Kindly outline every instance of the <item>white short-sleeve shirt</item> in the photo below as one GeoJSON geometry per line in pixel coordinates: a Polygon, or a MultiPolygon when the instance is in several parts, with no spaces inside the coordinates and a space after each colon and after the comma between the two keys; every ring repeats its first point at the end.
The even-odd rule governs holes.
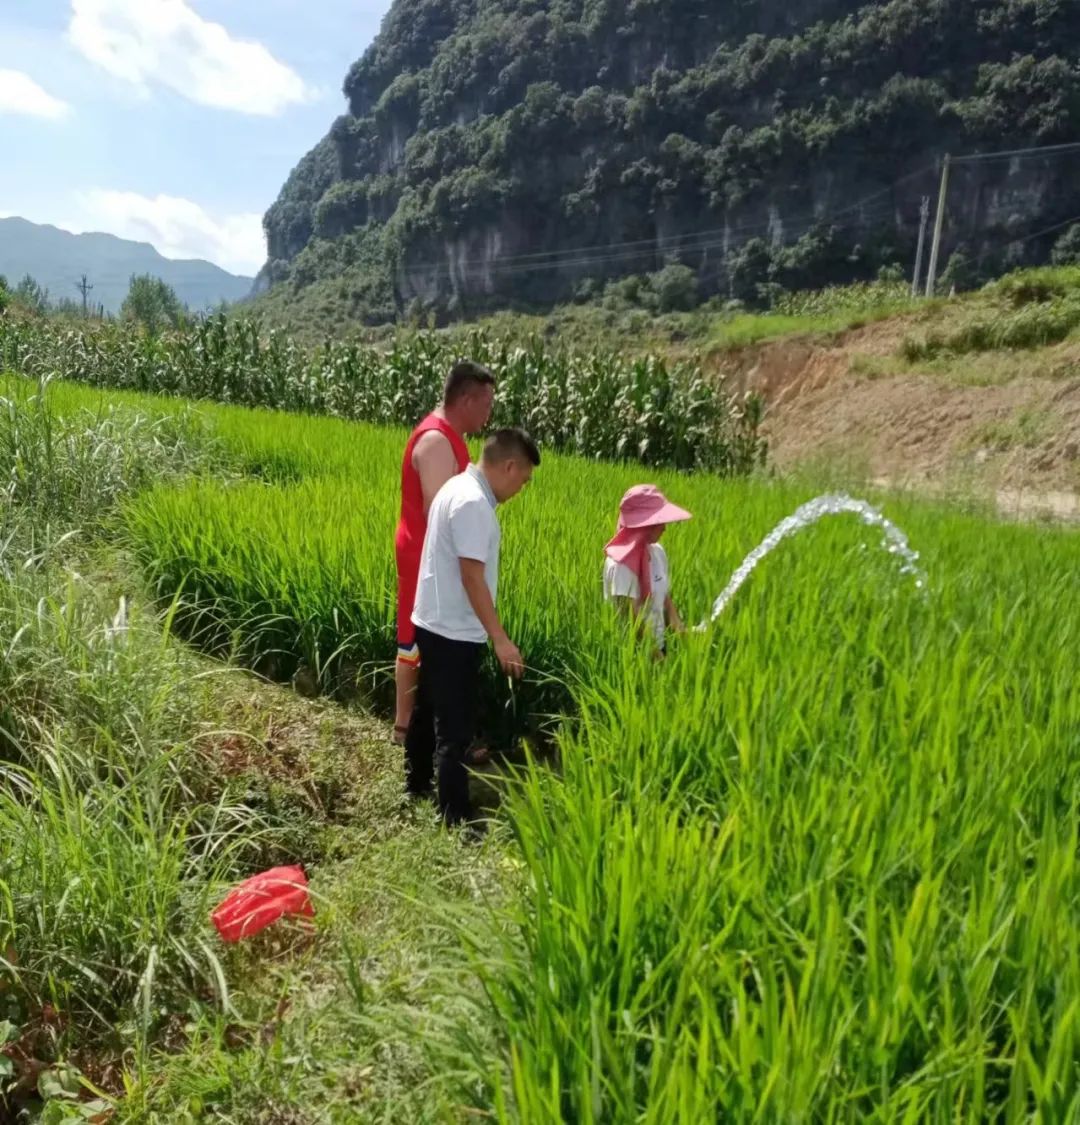
{"type": "MultiPolygon", "coordinates": [[[[643,611],[658,643],[663,644],[666,626],[665,607],[670,585],[668,558],[661,544],[650,544],[649,549],[651,591],[649,599],[643,611]]],[[[608,557],[605,562],[604,573],[604,598],[609,601],[619,597],[638,598],[640,586],[638,576],[627,566],[608,557]]]]}
{"type": "Polygon", "coordinates": [[[496,514],[496,499],[480,469],[472,465],[445,483],[435,496],[429,510],[412,619],[418,627],[451,640],[486,644],[487,636],[483,626],[473,610],[461,579],[460,558],[482,562],[493,603],[496,599],[501,531],[496,514]]]}

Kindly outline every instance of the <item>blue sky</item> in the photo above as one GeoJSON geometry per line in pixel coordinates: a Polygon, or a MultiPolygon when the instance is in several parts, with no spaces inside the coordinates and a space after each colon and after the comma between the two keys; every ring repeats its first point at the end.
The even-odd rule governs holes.
{"type": "Polygon", "coordinates": [[[75,231],[100,230],[152,243],[167,257],[205,257],[234,272],[254,274],[264,259],[260,219],[298,159],[324,135],[345,104],[340,88],[348,68],[374,38],[389,0],[0,0],[0,215],[16,215],[75,231]]]}

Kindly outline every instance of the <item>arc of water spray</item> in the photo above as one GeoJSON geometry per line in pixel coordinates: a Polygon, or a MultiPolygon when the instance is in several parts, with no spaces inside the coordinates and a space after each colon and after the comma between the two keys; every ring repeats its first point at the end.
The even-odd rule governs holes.
{"type": "Polygon", "coordinates": [[[925,578],[918,564],[919,554],[911,548],[903,531],[867,502],[844,494],[827,494],[809,501],[779,523],[754,550],[746,556],[714,603],[710,619],[696,627],[696,631],[702,631],[721,614],[742,585],[760,562],[784,540],[827,516],[849,513],[858,516],[864,524],[880,528],[883,533],[882,547],[901,560],[900,573],[915,575],[918,589],[924,586],[925,578]]]}

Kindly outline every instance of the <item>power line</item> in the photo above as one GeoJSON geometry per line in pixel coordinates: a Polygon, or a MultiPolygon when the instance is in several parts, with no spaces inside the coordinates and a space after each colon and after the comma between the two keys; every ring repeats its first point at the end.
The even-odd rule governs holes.
{"type": "Polygon", "coordinates": [[[934,166],[928,165],[906,175],[895,181],[890,185],[850,205],[846,208],[834,213],[832,217],[838,217],[856,210],[871,201],[894,191],[902,185],[914,179],[921,177],[934,170],[934,166]]]}
{"type": "MultiPolygon", "coordinates": [[[[656,258],[662,252],[658,247],[640,251],[575,259],[571,262],[552,262],[529,265],[501,265],[496,262],[487,267],[487,271],[501,277],[560,269],[567,265],[594,266],[656,258]]],[[[799,224],[785,224],[786,233],[791,237],[797,238],[807,233],[826,219],[813,219],[799,224]]],[[[724,238],[698,244],[693,249],[700,252],[732,248],[730,242],[724,238]]],[[[887,218],[893,212],[890,210],[867,216],[870,221],[887,218]]],[[[768,232],[771,223],[760,227],[760,233],[768,232]]],[[[474,273],[480,271],[485,267],[478,265],[471,268],[474,273]]],[[[749,237],[738,244],[744,246],[749,237]]]]}
{"type": "MultiPolygon", "coordinates": [[[[672,250],[706,252],[712,249],[725,249],[730,247],[730,239],[726,237],[689,245],[671,246],[666,244],[661,246],[652,241],[643,249],[629,252],[601,253],[590,256],[533,263],[515,263],[497,259],[486,263],[482,260],[460,265],[457,272],[481,271],[504,276],[561,269],[570,266],[596,266],[656,257],[672,250]]],[[[820,224],[830,222],[838,216],[826,215],[783,224],[787,231],[799,237],[820,224]]],[[[862,217],[871,221],[888,217],[895,210],[891,207],[879,208],[862,217]]],[[[741,233],[765,233],[773,226],[772,221],[743,227],[741,233]]],[[[406,272],[410,274],[423,272],[430,268],[442,268],[443,263],[435,263],[428,267],[418,266],[409,268],[406,272]]]]}
{"type": "MultiPolygon", "coordinates": [[[[500,263],[514,264],[542,259],[558,259],[558,264],[565,260],[576,265],[576,257],[594,251],[618,251],[624,249],[642,248],[650,253],[657,251],[659,240],[656,235],[643,239],[617,242],[594,243],[579,247],[501,256],[494,260],[500,263]]],[[[741,233],[753,230],[766,229],[771,223],[754,223],[714,228],[674,236],[664,241],[663,249],[694,249],[689,240],[741,233]]],[[[486,259],[477,258],[458,263],[461,268],[466,269],[474,265],[490,268],[491,263],[486,259]]],[[[410,267],[408,273],[440,265],[439,261],[410,267]]]]}
{"type": "MultiPolygon", "coordinates": [[[[730,277],[731,272],[726,260],[722,260],[699,277],[699,282],[703,284],[722,278],[726,280],[730,277]]],[[[863,218],[871,222],[880,220],[890,217],[894,212],[894,208],[890,207],[878,208],[863,218]]],[[[807,233],[820,224],[816,221],[795,226],[788,233],[796,239],[807,233]]]]}
{"type": "Polygon", "coordinates": [[[1019,239],[1009,240],[1008,245],[1021,245],[1075,224],[1080,223],[1080,215],[1078,215],[1019,239]]]}
{"type": "MultiPolygon", "coordinates": [[[[654,258],[675,253],[706,253],[711,250],[731,247],[733,238],[740,236],[738,244],[742,245],[752,237],[772,230],[775,224],[771,219],[688,232],[662,240],[656,236],[641,239],[589,244],[585,246],[500,256],[490,259],[476,258],[453,263],[451,268],[459,275],[481,272],[503,276],[556,270],[568,267],[591,267],[654,258]]],[[[893,194],[903,185],[932,171],[933,166],[924,166],[837,211],[807,215],[784,223],[785,232],[800,236],[817,225],[837,222],[846,216],[859,212],[860,221],[871,222],[884,218],[895,211],[895,206],[866,208],[882,197],[893,194]]],[[[987,153],[975,153],[950,158],[951,164],[972,164],[1080,152],[1080,142],[1069,143],[987,153]]],[[[444,259],[409,265],[404,271],[409,276],[447,268],[448,263],[444,259]]]]}
{"type": "Polygon", "coordinates": [[[950,158],[953,164],[960,164],[1012,159],[1025,157],[1080,152],[1080,141],[1023,149],[1009,150],[986,153],[978,153],[950,158]]]}
{"type": "MultiPolygon", "coordinates": [[[[775,225],[772,219],[685,234],[662,242],[655,238],[622,243],[600,243],[564,251],[555,251],[524,255],[499,257],[491,260],[475,259],[456,263],[456,272],[464,274],[476,270],[504,275],[558,269],[568,266],[593,266],[653,257],[675,251],[696,252],[729,247],[733,235],[751,236],[768,232],[775,225]]],[[[903,183],[931,170],[928,166],[835,212],[820,214],[807,213],[802,217],[783,223],[786,230],[802,234],[818,225],[837,221],[854,212],[863,210],[863,221],[887,217],[896,210],[891,204],[886,207],[879,206],[866,213],[867,205],[893,191],[903,183]]],[[[409,266],[404,272],[410,275],[443,268],[446,262],[438,261],[409,266]]]]}
{"type": "MultiPolygon", "coordinates": [[[[459,271],[467,271],[475,265],[489,270],[498,265],[551,259],[543,264],[551,266],[566,264],[592,264],[593,258],[579,258],[595,250],[605,255],[625,249],[640,248],[650,253],[701,249],[696,240],[722,238],[727,241],[732,235],[765,231],[773,226],[772,221],[759,221],[711,228],[674,236],[661,242],[656,236],[631,241],[596,243],[578,247],[501,256],[492,260],[476,258],[457,263],[459,271]]],[[[851,213],[896,190],[904,184],[933,170],[933,165],[928,165],[913,172],[837,211],[815,216],[809,215],[793,221],[797,223],[807,221],[811,226],[818,222],[827,222],[851,213]]],[[[441,267],[443,261],[422,263],[408,267],[406,273],[418,273],[441,267]]],[[[709,241],[707,246],[716,246],[716,241],[709,241]]],[[[630,254],[630,258],[641,256],[630,254]]]]}
{"type": "MultiPolygon", "coordinates": [[[[592,264],[596,262],[619,259],[615,252],[640,248],[651,254],[679,250],[707,249],[717,245],[717,241],[707,241],[697,245],[697,240],[729,239],[731,235],[768,230],[773,226],[771,221],[715,227],[674,236],[661,242],[656,236],[635,240],[589,244],[584,246],[500,256],[492,260],[477,258],[456,263],[459,271],[467,271],[474,266],[489,270],[519,263],[546,261],[541,263],[549,268],[564,264],[592,264]],[[588,257],[593,250],[602,253],[603,257],[588,257]]],[[[927,165],[903,176],[892,183],[839,210],[810,218],[809,224],[832,221],[858,210],[877,199],[895,191],[903,185],[932,171],[935,166],[927,165]]],[[[995,160],[1026,156],[1080,151],[1080,142],[981,154],[977,153],[951,158],[952,164],[995,160]]],[[[443,260],[408,266],[406,273],[418,273],[442,267],[443,260]]],[[[627,254],[627,259],[644,256],[640,254],[627,254]]]]}
{"type": "Polygon", "coordinates": [[[989,153],[973,154],[957,157],[946,154],[942,163],[938,205],[926,286],[926,297],[933,297],[936,278],[936,271],[944,224],[950,171],[953,165],[1010,161],[1017,159],[1042,156],[1047,157],[1076,152],[1080,152],[1080,142],[1070,142],[1062,144],[1040,146],[1024,149],[1006,150],[989,153]]]}

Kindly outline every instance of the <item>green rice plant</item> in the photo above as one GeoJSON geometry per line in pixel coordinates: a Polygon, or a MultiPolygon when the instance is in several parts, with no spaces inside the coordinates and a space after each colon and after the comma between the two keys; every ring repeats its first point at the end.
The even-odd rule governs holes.
{"type": "MultiPolygon", "coordinates": [[[[229,652],[275,678],[288,679],[302,664],[323,674],[324,686],[361,674],[376,693],[392,665],[395,582],[391,545],[397,516],[399,460],[404,433],[322,420],[294,419],[257,412],[216,412],[222,442],[263,466],[273,457],[284,486],[222,484],[206,479],[178,488],[164,487],[138,497],[127,510],[128,531],[136,554],[166,599],[180,594],[182,627],[217,652],[229,652]]],[[[515,715],[559,715],[569,708],[576,676],[601,677],[623,643],[619,625],[599,597],[604,544],[613,530],[619,499],[629,485],[651,477],[696,514],[695,521],[670,533],[677,559],[676,596],[689,620],[701,620],[722,584],[751,546],[747,512],[761,511],[761,534],[806,497],[806,490],[681,476],[548,456],[530,490],[502,512],[506,541],[500,599],[507,623],[533,671],[523,690],[512,692],[492,674],[487,700],[505,734],[515,715]],[[743,523],[731,525],[732,512],[740,512],[743,523]]],[[[853,550],[858,538],[850,528],[815,531],[817,543],[837,543],[836,553],[853,550]]]]}
{"type": "MultiPolygon", "coordinates": [[[[211,413],[220,443],[265,476],[283,485],[219,483],[205,477],[178,488],[167,486],[139,495],[127,508],[128,531],[135,553],[165,599],[179,598],[178,627],[212,651],[230,654],[276,679],[288,679],[303,665],[319,674],[325,686],[362,680],[374,702],[381,702],[392,666],[395,593],[392,544],[399,500],[400,453],[406,433],[319,419],[217,409],[211,413]]],[[[563,622],[578,619],[581,590],[599,591],[603,543],[610,536],[622,491],[643,476],[640,468],[549,458],[541,469],[546,487],[533,489],[503,513],[507,534],[530,546],[520,553],[508,546],[502,587],[506,619],[535,671],[523,691],[512,692],[492,673],[488,693],[489,719],[507,737],[518,717],[560,715],[570,705],[570,680],[618,646],[619,625],[598,605],[588,621],[568,630],[563,622]],[[588,524],[591,541],[584,550],[578,529],[588,524]],[[544,599],[545,612],[534,612],[536,595],[544,599]],[[597,641],[583,641],[591,629],[597,641]]],[[[707,509],[736,484],[653,471],[649,474],[683,497],[699,497],[707,509]]]]}
{"type": "MultiPolygon", "coordinates": [[[[529,489],[505,509],[500,606],[531,670],[514,692],[491,673],[487,704],[515,721],[525,712],[572,714],[559,735],[561,774],[529,769],[512,782],[505,814],[521,867],[520,898],[453,922],[481,986],[498,1053],[447,1069],[438,1060],[470,1058],[478,1016],[471,1000],[428,1032],[433,1092],[503,1121],[694,1122],[705,1120],[1069,1120],[1080,1111],[1076,996],[1080,988],[1080,886],[1075,847],[1080,824],[1080,698],[1074,687],[1080,616],[1072,593],[1080,557],[1077,532],[1005,525],[908,500],[882,502],[921,552],[929,583],[920,591],[861,525],[838,518],[805,531],[766,559],[717,622],[704,632],[673,639],[662,663],[629,637],[601,599],[602,552],[624,487],[650,477],[695,517],[666,536],[677,601],[687,621],[699,621],[745,554],[807,495],[808,487],[680,474],[547,455],[529,489]]],[[[280,466],[282,483],[202,481],[139,495],[125,510],[131,543],[165,595],[185,598],[253,662],[276,650],[294,662],[376,664],[392,660],[392,544],[402,432],[259,412],[215,411],[232,445],[280,466]]]]}
{"type": "MultiPolygon", "coordinates": [[[[374,431],[339,419],[191,402],[166,395],[108,389],[58,380],[39,382],[14,374],[0,375],[0,399],[7,404],[11,430],[0,450],[32,447],[32,456],[43,462],[51,456],[54,473],[62,456],[54,451],[60,441],[73,445],[85,439],[130,463],[127,487],[106,488],[106,482],[98,482],[103,501],[95,510],[104,510],[121,496],[148,486],[205,474],[224,476],[249,475],[280,483],[318,475],[356,475],[367,465],[363,436],[374,431]],[[142,467],[137,463],[145,457],[150,463],[142,467]]],[[[66,475],[85,475],[93,452],[75,448],[70,452],[75,468],[66,475]]],[[[69,513],[79,508],[67,497],[59,506],[69,513]]],[[[113,467],[111,476],[124,479],[124,473],[113,467]]],[[[402,449],[408,430],[399,430],[402,449]]]]}
{"type": "Polygon", "coordinates": [[[154,490],[135,500],[128,511],[128,527],[139,558],[166,598],[179,594],[178,626],[209,649],[233,652],[238,658],[268,669],[276,665],[277,678],[289,678],[301,660],[317,670],[329,665],[341,647],[365,660],[392,660],[394,581],[392,553],[377,554],[378,530],[393,529],[393,494],[384,492],[381,505],[371,504],[373,496],[360,486],[345,488],[339,479],[315,479],[278,489],[257,483],[225,487],[209,481],[194,482],[181,488],[154,490]]]}
{"type": "MultiPolygon", "coordinates": [[[[528,492],[506,509],[501,605],[539,685],[559,685],[545,705],[579,711],[562,744],[563,779],[528,774],[507,813],[529,876],[524,900],[490,927],[466,928],[511,1076],[503,1086],[466,1084],[478,1106],[497,1106],[503,1120],[694,1121],[711,1116],[856,1120],[866,1118],[1021,1115],[1035,1107],[1056,1120],[1074,1111],[1072,995],[1076,982],[1075,859],[1080,701],[1071,685],[1079,621],[1068,596],[1080,553],[1076,534],[1000,526],[911,503],[888,508],[922,549],[932,584],[925,600],[857,526],[839,521],[813,529],[771,556],[708,635],[676,641],[663,666],[631,647],[599,600],[600,555],[620,493],[641,471],[548,457],[528,492]]],[[[136,540],[163,550],[182,540],[191,548],[165,585],[208,580],[236,623],[248,608],[298,635],[322,622],[321,645],[355,645],[354,658],[391,650],[391,536],[400,435],[356,430],[357,477],[319,476],[283,488],[198,486],[173,510],[167,494],[144,499],[131,523],[136,540]]],[[[698,620],[739,560],[803,495],[788,488],[661,475],[657,481],[696,516],[669,536],[678,599],[689,621],[698,620]]]]}
{"type": "Polygon", "coordinates": [[[905,521],[919,537],[933,579],[925,602],[845,553],[830,562],[815,532],[766,565],[707,637],[693,638],[659,668],[629,660],[616,679],[577,688],[581,723],[563,741],[561,780],[536,770],[520,778],[507,815],[526,867],[523,897],[487,923],[463,928],[511,1069],[507,1082],[485,1093],[506,1121],[901,1120],[1071,1119],[1079,1105],[1075,992],[1080,983],[1076,835],[1080,822],[1080,698],[1074,688],[1073,658],[1080,619],[1064,599],[1080,555],[1080,538],[914,512],[905,521]]]}

